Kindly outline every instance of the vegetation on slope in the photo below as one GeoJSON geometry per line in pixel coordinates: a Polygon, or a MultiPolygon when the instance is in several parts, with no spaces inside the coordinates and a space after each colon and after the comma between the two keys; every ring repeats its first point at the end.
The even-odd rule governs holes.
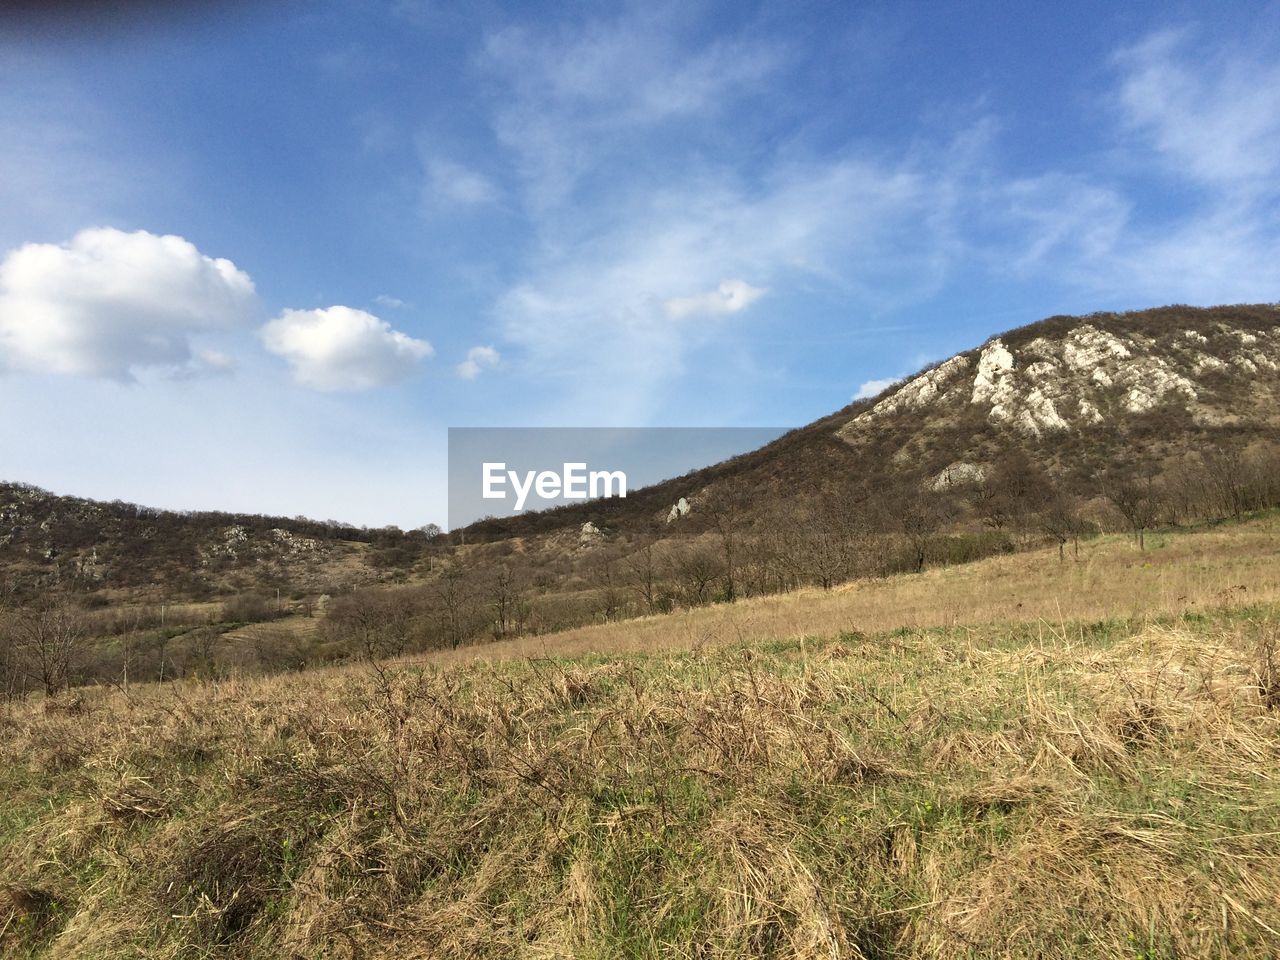
{"type": "MultiPolygon", "coordinates": [[[[1241,606],[1240,592],[1209,593],[1220,578],[1195,568],[1195,541],[1227,531],[1176,538],[1178,589],[1205,577],[1204,610],[1147,618],[914,628],[858,633],[854,589],[844,632],[826,637],[698,643],[698,649],[464,663],[385,663],[282,677],[98,689],[11,704],[0,717],[0,935],[12,955],[79,957],[749,957],[1264,957],[1280,943],[1280,654],[1274,604],[1241,606]]],[[[973,567],[900,579],[936,612],[962,608],[973,567]]],[[[1089,611],[1090,579],[1058,581],[1060,608],[1089,611]]],[[[1037,576],[1007,568],[999,588],[1029,599],[1037,576]]],[[[1218,572],[1261,577],[1261,546],[1218,572]]],[[[1231,563],[1227,551],[1206,549],[1204,567],[1231,563]]],[[[1137,602],[1161,598],[1154,574],[1137,602]]]]}

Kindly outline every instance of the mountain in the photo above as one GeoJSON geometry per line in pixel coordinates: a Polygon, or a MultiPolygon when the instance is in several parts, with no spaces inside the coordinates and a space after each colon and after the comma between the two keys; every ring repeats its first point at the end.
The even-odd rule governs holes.
{"type": "MultiPolygon", "coordinates": [[[[1004,333],[745,455],[616,498],[476,523],[451,535],[451,543],[516,550],[553,581],[582,573],[563,556],[579,551],[581,527],[590,521],[611,539],[634,543],[695,537],[708,531],[708,505],[730,501],[747,520],[776,513],[794,501],[824,499],[863,504],[953,488],[961,495],[1013,459],[1024,458],[1066,494],[1085,500],[1098,497],[1103,474],[1167,475],[1202,461],[1206,452],[1280,450],[1280,306],[1263,304],[1206,308],[1172,306],[1137,312],[1054,317],[1004,333]],[[693,506],[689,515],[671,522],[672,507],[683,498],[693,506]]],[[[416,577],[428,558],[450,546],[422,531],[364,530],[330,522],[212,513],[178,513],[57,496],[22,484],[0,484],[0,581],[94,589],[153,588],[194,598],[280,585],[300,594],[416,577]]],[[[963,510],[949,518],[959,528],[977,521],[963,510]]],[[[480,551],[481,563],[506,554],[480,551]]]]}
{"type": "Polygon", "coordinates": [[[661,529],[678,498],[704,502],[729,486],[748,490],[756,508],[796,494],[851,492],[863,499],[892,490],[941,487],[977,481],[1015,453],[1024,454],[1071,493],[1096,496],[1099,473],[1142,469],[1156,474],[1192,461],[1204,450],[1275,445],[1280,439],[1280,305],[1262,304],[1205,308],[1172,306],[1134,312],[1052,317],[1002,334],[800,429],[757,451],[631,494],[626,500],[595,502],[520,517],[476,523],[467,532],[484,541],[549,532],[589,521],[620,527],[661,529]]]}

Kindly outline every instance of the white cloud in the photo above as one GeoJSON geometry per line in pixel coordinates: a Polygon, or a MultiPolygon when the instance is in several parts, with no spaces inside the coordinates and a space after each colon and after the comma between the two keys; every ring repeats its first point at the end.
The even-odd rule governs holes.
{"type": "Polygon", "coordinates": [[[107,378],[130,382],[141,369],[159,368],[180,374],[199,359],[190,342],[193,335],[236,327],[251,316],[256,303],[253,281],[229,260],[206,257],[190,242],[177,236],[94,228],[78,232],[68,245],[28,244],[8,253],[0,265],[0,363],[13,369],[107,378]]]}
{"type": "Polygon", "coordinates": [[[457,373],[461,378],[469,380],[475,379],[485,369],[491,369],[497,366],[501,359],[498,351],[493,346],[476,346],[468,350],[465,360],[457,366],[457,373]]]}
{"type": "Polygon", "coordinates": [[[563,383],[557,417],[641,423],[654,414],[691,358],[722,333],[726,317],[739,315],[768,289],[792,295],[824,288],[881,311],[926,298],[939,288],[960,248],[950,233],[956,202],[951,182],[962,151],[938,150],[938,169],[926,169],[927,149],[895,163],[852,148],[809,161],[796,143],[743,167],[735,136],[750,129],[772,95],[769,82],[788,56],[784,44],[739,33],[704,41],[690,39],[677,7],[652,5],[560,30],[509,29],[489,36],[481,63],[497,83],[491,123],[518,175],[535,242],[521,272],[495,305],[504,338],[522,350],[523,369],[539,380],[563,383]]]}
{"type": "Polygon", "coordinates": [[[720,315],[735,313],[745,309],[765,294],[766,289],[754,287],[740,279],[728,279],[721,282],[715,289],[691,296],[668,299],[664,304],[667,314],[675,320],[699,314],[720,315]]]}
{"type": "Polygon", "coordinates": [[[926,298],[938,289],[957,254],[947,226],[953,203],[945,174],[924,178],[906,166],[895,168],[848,158],[825,164],[783,164],[772,170],[763,184],[747,187],[725,170],[705,177],[689,176],[644,194],[629,207],[605,215],[587,214],[571,234],[548,230],[533,268],[499,300],[497,311],[505,338],[525,349],[530,371],[545,378],[564,379],[568,388],[561,416],[606,417],[613,423],[644,422],[663,395],[663,386],[681,373],[687,358],[719,334],[725,316],[749,304],[765,288],[794,291],[819,286],[880,310],[926,298]],[[721,286],[724,277],[751,277],[759,288],[737,281],[721,286]],[[710,291],[671,301],[673,291],[710,291]],[[696,312],[705,322],[690,325],[686,319],[696,312]],[[607,408],[591,399],[609,395],[607,408]]]}
{"type": "Polygon", "coordinates": [[[209,349],[197,349],[191,359],[181,366],[167,372],[169,379],[182,381],[205,380],[230,376],[236,369],[235,359],[221,351],[209,349]]]}
{"type": "Polygon", "coordinates": [[[1079,177],[1051,173],[1006,183],[993,190],[982,207],[986,214],[995,208],[1004,219],[1002,226],[1013,242],[993,252],[1006,263],[1020,270],[1034,269],[1055,258],[1091,261],[1108,256],[1124,236],[1132,210],[1132,204],[1114,190],[1079,177]]]}
{"type": "Polygon", "coordinates": [[[692,50],[682,42],[672,9],[649,4],[612,19],[593,19],[574,32],[509,28],[489,34],[481,63],[505,84],[492,121],[498,140],[514,153],[533,208],[547,207],[568,198],[579,180],[609,157],[622,157],[625,164],[631,143],[643,144],[656,126],[711,117],[722,112],[731,98],[756,90],[781,64],[778,46],[727,36],[692,50]]]}
{"type": "Polygon", "coordinates": [[[899,382],[899,378],[884,378],[870,380],[861,384],[852,398],[854,401],[870,398],[876,396],[896,383],[899,382]]]}
{"type": "Polygon", "coordinates": [[[287,310],[261,328],[260,336],[266,349],[288,361],[299,384],[323,391],[357,391],[397,383],[413,375],[422,361],[434,352],[430,344],[395,330],[386,322],[365,311],[338,305],[324,309],[287,310]]]}
{"type": "Polygon", "coordinates": [[[478,206],[496,203],[501,199],[501,191],[489,178],[471,168],[443,158],[435,157],[426,162],[427,185],[427,202],[445,202],[465,206],[478,206]]]}
{"type": "Polygon", "coordinates": [[[402,308],[406,305],[405,301],[395,297],[383,294],[379,294],[374,297],[374,303],[386,307],[396,309],[402,308]]]}
{"type": "Polygon", "coordinates": [[[1280,170],[1280,65],[1257,58],[1236,47],[1226,50],[1198,48],[1189,52],[1187,32],[1162,31],[1117,54],[1115,60],[1124,72],[1117,99],[1127,125],[1147,138],[1172,170],[1213,186],[1250,189],[1269,184],[1280,170]]]}
{"type": "Polygon", "coordinates": [[[1116,53],[1111,60],[1118,71],[1115,88],[1105,101],[1119,111],[1123,148],[1113,153],[1120,174],[1159,170],[1197,185],[1197,191],[1164,191],[1153,198],[1126,191],[1123,180],[1098,169],[1087,175],[1052,171],[1016,180],[989,178],[972,220],[993,226],[992,237],[972,245],[995,271],[1043,277],[1081,290],[1100,303],[1214,303],[1274,300],[1280,280],[1280,64],[1241,47],[1190,46],[1188,33],[1163,31],[1116,53]]]}

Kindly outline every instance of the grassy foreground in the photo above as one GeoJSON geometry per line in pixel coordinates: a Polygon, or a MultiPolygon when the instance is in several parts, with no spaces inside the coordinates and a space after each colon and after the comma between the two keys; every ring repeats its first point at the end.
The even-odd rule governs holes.
{"type": "Polygon", "coordinates": [[[188,957],[1173,957],[1268,956],[1280,943],[1280,656],[1268,607],[1159,622],[921,631],[608,659],[534,660],[182,686],[90,694],[70,713],[32,703],[3,714],[0,828],[0,938],[9,956],[188,957]]]}

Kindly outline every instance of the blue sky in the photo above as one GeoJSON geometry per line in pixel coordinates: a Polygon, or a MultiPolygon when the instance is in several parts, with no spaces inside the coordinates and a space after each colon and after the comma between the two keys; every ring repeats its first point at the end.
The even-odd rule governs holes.
{"type": "Polygon", "coordinates": [[[155,17],[144,3],[120,20],[0,20],[0,475],[71,493],[175,507],[239,509],[411,526],[444,518],[447,426],[800,425],[841,407],[856,394],[1020,324],[1058,313],[1280,299],[1280,5],[775,3],[514,4],[369,1],[194,4],[194,14],[155,17]]]}

